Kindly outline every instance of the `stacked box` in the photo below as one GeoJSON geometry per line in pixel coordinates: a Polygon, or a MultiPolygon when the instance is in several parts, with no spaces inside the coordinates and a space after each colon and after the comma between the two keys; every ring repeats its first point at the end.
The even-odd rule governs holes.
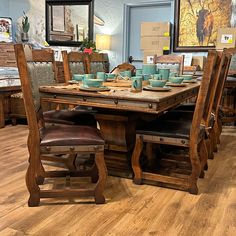
{"type": "Polygon", "coordinates": [[[143,62],[146,63],[153,63],[153,59],[154,55],[160,56],[163,55],[163,51],[169,51],[170,49],[171,40],[170,36],[171,26],[169,22],[142,22],[141,25],[141,38],[140,47],[143,51],[143,62]]]}
{"type": "Polygon", "coordinates": [[[236,45],[236,28],[220,28],[218,29],[217,38],[216,49],[219,50],[226,48],[234,48],[236,45]]]}

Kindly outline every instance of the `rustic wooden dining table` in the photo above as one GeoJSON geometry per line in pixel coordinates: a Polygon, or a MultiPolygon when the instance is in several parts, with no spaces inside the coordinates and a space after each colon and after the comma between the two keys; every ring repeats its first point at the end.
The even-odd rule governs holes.
{"type": "Polygon", "coordinates": [[[194,83],[187,83],[182,87],[171,87],[171,91],[148,91],[144,90],[138,93],[132,92],[128,86],[108,82],[104,84],[111,90],[97,92],[81,91],[79,85],[75,84],[67,85],[41,86],[39,89],[42,104],[47,103],[54,103],[87,106],[91,107],[97,111],[96,116],[97,121],[98,121],[101,133],[106,142],[105,151],[105,159],[108,169],[109,174],[125,177],[132,177],[132,173],[130,161],[135,141],[135,133],[136,125],[144,120],[149,120],[156,119],[157,116],[170,109],[175,107],[188,99],[196,96],[199,90],[200,82],[194,83]]]}

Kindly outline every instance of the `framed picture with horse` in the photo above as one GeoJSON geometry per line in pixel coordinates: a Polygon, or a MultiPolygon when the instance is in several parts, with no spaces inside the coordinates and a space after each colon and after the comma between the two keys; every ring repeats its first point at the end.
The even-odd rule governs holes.
{"type": "Polygon", "coordinates": [[[180,51],[184,52],[191,51],[206,51],[210,49],[215,47],[216,42],[217,38],[217,32],[218,28],[233,27],[235,26],[234,18],[236,18],[235,13],[235,9],[236,1],[234,0],[175,0],[175,15],[174,38],[174,51],[180,51]]]}

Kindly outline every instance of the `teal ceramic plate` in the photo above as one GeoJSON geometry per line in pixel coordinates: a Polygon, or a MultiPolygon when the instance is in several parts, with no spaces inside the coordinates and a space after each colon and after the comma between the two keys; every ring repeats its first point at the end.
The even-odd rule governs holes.
{"type": "Polygon", "coordinates": [[[145,87],[143,87],[144,90],[155,91],[171,91],[171,88],[167,86],[161,87],[153,87],[149,85],[145,87]]]}
{"type": "Polygon", "coordinates": [[[184,83],[179,84],[175,83],[177,84],[169,82],[168,82],[166,84],[167,86],[176,87],[185,87],[188,85],[184,83]]]}
{"type": "Polygon", "coordinates": [[[197,81],[197,79],[194,79],[190,80],[183,80],[183,83],[196,83],[197,81]]]}
{"type": "Polygon", "coordinates": [[[79,90],[80,89],[82,91],[98,92],[104,91],[108,91],[111,89],[105,86],[97,87],[80,86],[79,90]]]}

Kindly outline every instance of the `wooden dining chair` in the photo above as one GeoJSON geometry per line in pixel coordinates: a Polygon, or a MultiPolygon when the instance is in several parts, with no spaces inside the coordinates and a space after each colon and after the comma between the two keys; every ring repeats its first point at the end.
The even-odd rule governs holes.
{"type": "Polygon", "coordinates": [[[228,73],[230,66],[231,60],[233,53],[236,53],[236,49],[232,50],[233,49],[225,49],[224,52],[227,53],[227,54],[224,65],[223,64],[222,69],[220,73],[220,78],[217,85],[213,103],[212,108],[212,115],[213,113],[215,119],[213,120],[215,121],[212,126],[211,133],[210,132],[212,143],[212,151],[217,152],[217,144],[221,143],[220,142],[220,136],[222,129],[222,121],[221,121],[219,112],[220,110],[220,105],[222,100],[222,96],[224,91],[225,85],[227,78],[228,73]]]}
{"type": "MultiPolygon", "coordinates": [[[[55,71],[54,56],[53,51],[43,50],[33,50],[31,51],[27,50],[28,70],[33,79],[32,79],[31,83],[32,87],[32,92],[34,97],[34,101],[38,104],[40,104],[39,86],[48,85],[52,85],[56,84],[55,77],[55,71]]],[[[46,126],[50,125],[51,126],[56,124],[59,125],[86,125],[90,126],[97,127],[97,123],[93,112],[92,112],[86,108],[81,107],[78,109],[74,109],[70,110],[61,108],[60,103],[55,104],[43,104],[43,111],[42,116],[46,126]]],[[[72,158],[57,158],[57,156],[51,157],[44,157],[45,160],[55,163],[61,162],[70,169],[72,170],[76,168],[75,163],[76,155],[74,155],[74,159],[72,158]]],[[[23,101],[23,97],[21,94],[21,102],[23,101]]],[[[21,106],[24,110],[26,109],[22,106],[21,106]]]]}
{"type": "Polygon", "coordinates": [[[136,69],[134,65],[130,64],[125,62],[125,63],[120,64],[113,68],[110,73],[114,74],[118,74],[123,71],[130,70],[133,77],[135,74],[136,69]]]}
{"type": "Polygon", "coordinates": [[[62,51],[63,65],[64,70],[65,82],[68,83],[68,81],[72,79],[73,74],[85,74],[89,73],[85,58],[86,58],[86,54],[85,54],[81,52],[72,52],[62,51]]]}
{"type": "Polygon", "coordinates": [[[163,55],[159,56],[155,56],[153,62],[157,65],[157,69],[160,69],[165,68],[170,69],[170,72],[175,72],[181,75],[183,74],[184,62],[184,55],[163,55]]]}
{"type": "MultiPolygon", "coordinates": [[[[161,119],[148,122],[140,127],[136,131],[136,142],[132,157],[132,166],[134,173],[134,183],[140,184],[144,181],[154,181],[169,186],[186,190],[193,194],[197,194],[198,192],[197,182],[201,172],[203,163],[199,156],[199,145],[201,152],[206,152],[205,137],[205,128],[201,125],[204,115],[204,107],[206,102],[209,86],[217,56],[217,51],[211,50],[208,54],[207,62],[205,68],[203,78],[200,87],[192,121],[181,122],[173,120],[171,121],[161,119]],[[170,160],[170,163],[175,164],[174,168],[181,165],[181,160],[187,166],[183,173],[174,172],[175,169],[163,168],[160,169],[155,172],[148,172],[143,169],[142,163],[144,163],[143,159],[145,156],[141,155],[145,144],[150,144],[154,144],[175,146],[184,148],[188,150],[188,156],[177,156],[176,159],[170,160]]],[[[162,159],[159,155],[157,158],[162,159]]]]}
{"type": "Polygon", "coordinates": [[[96,74],[98,72],[107,72],[106,69],[106,61],[104,56],[103,53],[94,53],[90,54],[86,54],[86,59],[85,57],[86,63],[86,65],[88,69],[88,73],[91,74],[96,74]]]}
{"type": "Polygon", "coordinates": [[[32,58],[26,58],[22,44],[15,44],[15,49],[16,57],[22,88],[24,103],[27,117],[29,132],[28,140],[29,160],[29,166],[26,175],[26,183],[30,195],[28,203],[29,206],[38,206],[41,198],[56,198],[60,197],[67,198],[73,198],[93,196],[96,203],[104,203],[105,199],[103,193],[105,186],[107,174],[106,166],[104,160],[104,141],[96,128],[89,126],[62,126],[58,125],[48,126],[44,126],[43,117],[41,113],[40,105],[34,94],[33,88],[35,79],[34,76],[37,72],[38,68],[32,64],[32,58]],[[56,156],[65,155],[74,156],[79,154],[89,154],[95,156],[95,162],[93,167],[89,170],[81,172],[77,170],[72,171],[68,170],[61,170],[47,171],[45,170],[42,162],[43,156],[47,156],[58,155],[56,156]],[[48,189],[46,190],[39,187],[44,183],[45,178],[50,178],[65,177],[65,179],[81,176],[89,176],[92,178],[92,182],[97,182],[94,188],[68,188],[68,185],[63,189],[48,189]]]}
{"type": "MultiPolygon", "coordinates": [[[[216,140],[220,139],[219,138],[220,132],[219,125],[220,127],[219,112],[219,105],[221,100],[225,82],[226,80],[229,67],[232,55],[229,50],[224,50],[224,52],[218,52],[218,56],[215,65],[214,72],[210,81],[210,88],[208,92],[205,106],[204,111],[204,116],[203,123],[205,127],[206,131],[207,144],[208,150],[208,158],[213,159],[213,151],[217,150],[216,140]]],[[[178,120],[182,120],[191,119],[193,115],[193,112],[195,108],[195,104],[183,104],[176,109],[172,111],[164,116],[165,119],[172,119],[178,117],[178,120]]]]}

